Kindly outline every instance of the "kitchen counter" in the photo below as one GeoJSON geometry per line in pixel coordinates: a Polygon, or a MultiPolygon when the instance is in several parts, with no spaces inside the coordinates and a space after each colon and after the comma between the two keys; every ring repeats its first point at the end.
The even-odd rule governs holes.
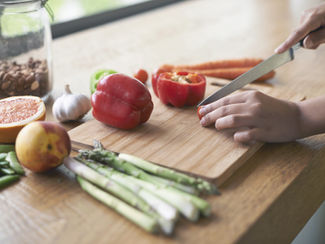
{"type": "MultiPolygon", "coordinates": [[[[71,174],[62,166],[51,172],[44,174],[33,174],[29,172],[20,182],[2,191],[0,195],[0,242],[7,243],[290,243],[324,200],[325,193],[324,134],[289,143],[266,144],[256,153],[220,187],[222,195],[206,197],[212,207],[212,216],[193,223],[181,219],[172,237],[148,234],[111,210],[93,199],[81,190],[71,174]]],[[[53,42],[54,78],[54,96],[58,96],[66,83],[70,84],[72,92],[89,94],[89,78],[91,73],[97,69],[104,68],[114,69],[130,75],[139,67],[151,71],[163,63],[179,64],[188,63],[198,63],[211,60],[247,57],[260,57],[265,58],[271,55],[275,47],[284,40],[299,21],[301,11],[311,7],[322,1],[247,0],[247,1],[188,0],[57,39],[53,42]]],[[[302,94],[308,98],[325,94],[325,45],[314,51],[300,49],[294,61],[278,69],[275,78],[268,82],[268,86],[283,92],[302,94]]],[[[73,128],[80,123],[66,124],[66,128],[73,128]]],[[[53,119],[48,108],[48,121],[53,119]]],[[[89,114],[84,120],[92,119],[89,114]]]]}

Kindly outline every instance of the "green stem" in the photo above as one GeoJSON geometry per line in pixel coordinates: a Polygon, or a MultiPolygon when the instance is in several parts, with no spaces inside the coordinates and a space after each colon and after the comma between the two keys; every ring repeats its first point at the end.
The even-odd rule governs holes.
{"type": "Polygon", "coordinates": [[[98,188],[78,175],[77,179],[83,190],[84,190],[92,196],[106,205],[110,207],[120,214],[127,218],[134,223],[141,227],[145,230],[149,232],[155,232],[156,230],[157,224],[156,220],[133,208],[126,204],[122,201],[116,198],[104,191],[98,188]]]}
{"type": "Polygon", "coordinates": [[[9,151],[7,155],[6,160],[7,161],[9,162],[9,166],[18,174],[23,175],[25,174],[24,170],[18,161],[16,154],[14,151],[9,151]]]}

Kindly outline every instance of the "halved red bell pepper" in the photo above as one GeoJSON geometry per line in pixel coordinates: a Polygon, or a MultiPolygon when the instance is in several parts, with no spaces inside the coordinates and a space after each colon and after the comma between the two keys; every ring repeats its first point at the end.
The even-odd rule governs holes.
{"type": "Polygon", "coordinates": [[[205,91],[206,85],[206,80],[204,76],[200,74],[188,72],[164,72],[159,75],[156,84],[152,84],[154,90],[156,89],[158,96],[162,103],[166,104],[170,104],[176,107],[191,106],[195,105],[204,98],[205,91]]]}
{"type": "Polygon", "coordinates": [[[91,97],[91,103],[93,108],[92,113],[95,118],[100,121],[111,126],[123,129],[131,129],[142,123],[146,122],[149,118],[153,109],[153,104],[149,90],[138,80],[128,76],[118,73],[107,76],[100,80],[98,84],[95,92],[91,97]]]}
{"type": "Polygon", "coordinates": [[[160,68],[156,69],[152,74],[152,78],[151,81],[153,90],[156,96],[159,97],[157,89],[157,82],[160,74],[165,73],[163,72],[167,72],[167,70],[160,68]]]}

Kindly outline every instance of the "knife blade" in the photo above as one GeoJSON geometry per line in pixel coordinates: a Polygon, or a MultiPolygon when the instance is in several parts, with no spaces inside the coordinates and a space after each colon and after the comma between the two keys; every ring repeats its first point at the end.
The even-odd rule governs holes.
{"type": "Polygon", "coordinates": [[[294,51],[298,50],[302,45],[301,41],[296,44],[286,51],[280,54],[275,54],[270,57],[254,67],[245,73],[241,75],[208,97],[202,101],[197,105],[198,107],[204,105],[214,102],[223,97],[228,95],[237,90],[254,81],[262,76],[279,67],[293,60],[294,58],[294,51]]]}

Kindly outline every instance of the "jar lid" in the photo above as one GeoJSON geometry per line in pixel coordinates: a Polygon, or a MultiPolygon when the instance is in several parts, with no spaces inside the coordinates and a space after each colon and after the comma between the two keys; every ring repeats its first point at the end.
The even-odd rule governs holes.
{"type": "Polygon", "coordinates": [[[2,0],[4,1],[0,1],[0,5],[9,5],[28,3],[37,2],[41,2],[43,6],[44,5],[45,5],[48,0],[2,0]]]}
{"type": "Polygon", "coordinates": [[[49,15],[52,21],[54,20],[54,14],[51,8],[48,4],[48,0],[0,0],[0,7],[3,8],[9,7],[17,5],[29,4],[36,3],[34,4],[39,4],[40,7],[45,7],[45,8],[49,15]]]}

